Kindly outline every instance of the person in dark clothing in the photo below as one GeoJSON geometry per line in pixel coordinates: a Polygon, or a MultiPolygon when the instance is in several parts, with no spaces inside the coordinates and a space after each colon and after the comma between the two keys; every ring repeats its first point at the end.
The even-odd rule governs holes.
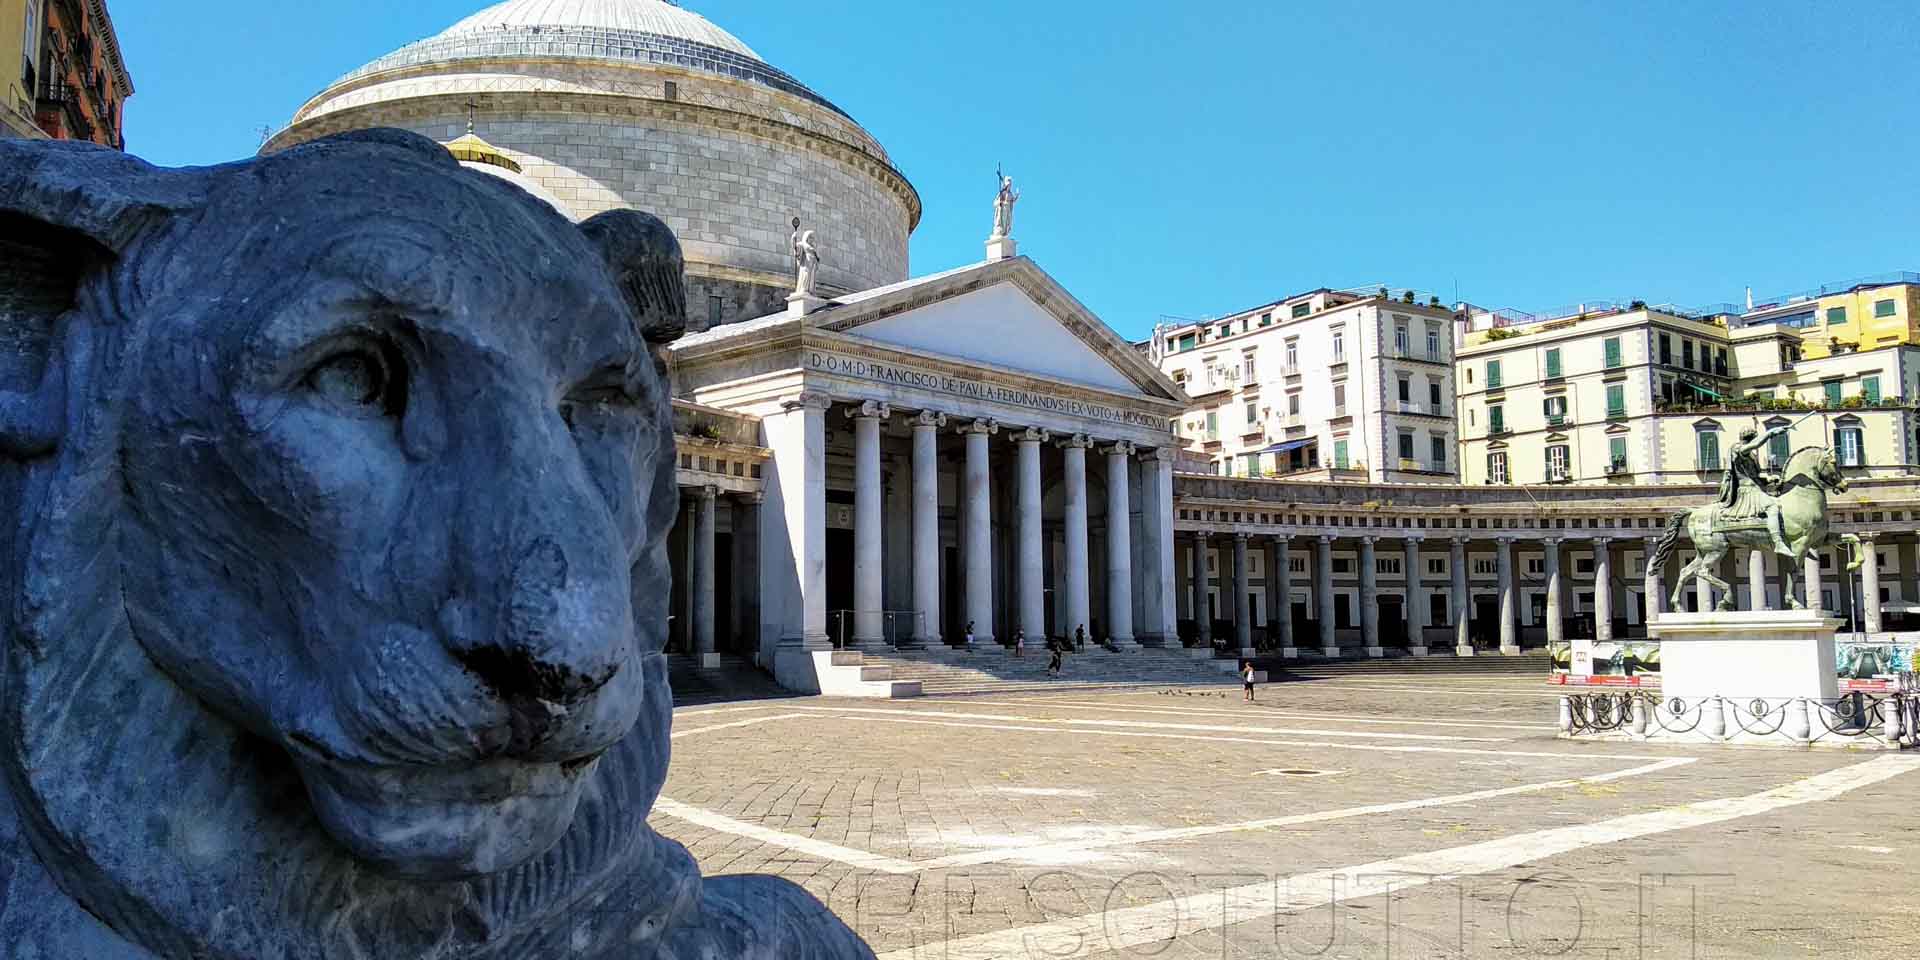
{"type": "Polygon", "coordinates": [[[1047,670],[1049,675],[1057,677],[1061,674],[1066,643],[1065,641],[1050,640],[1048,645],[1050,650],[1050,658],[1047,670]]]}

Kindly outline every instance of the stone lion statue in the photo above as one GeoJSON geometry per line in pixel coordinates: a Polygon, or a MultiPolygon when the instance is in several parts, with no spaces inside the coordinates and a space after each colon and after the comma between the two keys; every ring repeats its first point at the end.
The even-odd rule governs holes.
{"type": "Polygon", "coordinates": [[[0,708],[0,935],[7,957],[179,960],[869,958],[872,951],[800,888],[764,876],[702,880],[690,855],[646,826],[668,764],[671,701],[661,649],[669,573],[663,544],[676,510],[670,408],[658,351],[684,324],[680,247],[663,223],[641,212],[613,212],[577,225],[505,182],[463,169],[436,143],[404,132],[369,130],[226,166],[168,171],[93,145],[0,141],[0,573],[7,580],[0,708]]]}

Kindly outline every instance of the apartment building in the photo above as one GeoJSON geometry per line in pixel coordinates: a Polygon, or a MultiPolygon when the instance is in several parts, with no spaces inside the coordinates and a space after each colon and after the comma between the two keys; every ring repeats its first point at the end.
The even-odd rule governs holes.
{"type": "Polygon", "coordinates": [[[85,140],[124,151],[124,106],[134,89],[105,0],[43,0],[39,10],[40,48],[35,80],[35,123],[46,136],[58,139],[85,140]]]}
{"type": "Polygon", "coordinates": [[[1800,331],[1805,359],[1820,359],[1832,355],[1868,351],[1891,346],[1920,345],[1920,274],[1907,272],[1826,284],[1813,289],[1771,298],[1757,305],[1749,303],[1744,310],[1725,309],[1730,326],[1742,327],[1779,324],[1800,331]]]}
{"type": "Polygon", "coordinates": [[[1802,328],[1782,323],[1729,325],[1729,317],[1635,303],[1592,305],[1570,316],[1518,317],[1468,309],[1462,323],[1459,368],[1463,479],[1467,483],[1697,484],[1717,482],[1741,431],[1787,425],[1792,431],[1774,440],[1766,459],[1780,464],[1800,445],[1833,446],[1842,466],[1858,476],[1912,475],[1920,438],[1912,397],[1920,396],[1920,348],[1899,346],[1809,358],[1802,328]]]}
{"type": "Polygon", "coordinates": [[[1206,459],[1218,475],[1382,482],[1453,482],[1457,479],[1452,314],[1436,297],[1405,291],[1394,297],[1384,287],[1372,292],[1320,288],[1216,319],[1160,325],[1146,347],[1150,356],[1193,399],[1193,408],[1173,426],[1190,455],[1206,459]]]}
{"type": "Polygon", "coordinates": [[[35,103],[40,73],[41,40],[44,30],[42,0],[0,0],[0,69],[5,69],[4,82],[0,82],[0,137],[40,139],[46,136],[35,121],[35,103]]]}

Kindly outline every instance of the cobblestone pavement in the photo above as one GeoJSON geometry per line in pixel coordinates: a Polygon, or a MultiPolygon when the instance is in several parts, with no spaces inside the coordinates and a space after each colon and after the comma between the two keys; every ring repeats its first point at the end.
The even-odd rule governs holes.
{"type": "Polygon", "coordinates": [[[1574,743],[1554,739],[1555,693],[1515,679],[1372,677],[1263,685],[1253,705],[1235,688],[1179,693],[1116,693],[897,702],[802,699],[678,711],[671,771],[654,825],[692,850],[707,873],[772,872],[803,884],[856,926],[885,960],[1090,957],[1571,958],[1898,957],[1920,948],[1919,757],[1876,752],[1574,743]]]}

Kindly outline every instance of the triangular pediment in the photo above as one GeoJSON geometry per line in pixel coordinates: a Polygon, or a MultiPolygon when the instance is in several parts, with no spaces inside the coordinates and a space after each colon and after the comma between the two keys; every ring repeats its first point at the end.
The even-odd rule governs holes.
{"type": "Polygon", "coordinates": [[[949,358],[1032,377],[1185,404],[1187,396],[1131,344],[1108,327],[1048,275],[1024,257],[970,267],[840,299],[833,308],[818,314],[820,327],[904,351],[949,358]]]}

